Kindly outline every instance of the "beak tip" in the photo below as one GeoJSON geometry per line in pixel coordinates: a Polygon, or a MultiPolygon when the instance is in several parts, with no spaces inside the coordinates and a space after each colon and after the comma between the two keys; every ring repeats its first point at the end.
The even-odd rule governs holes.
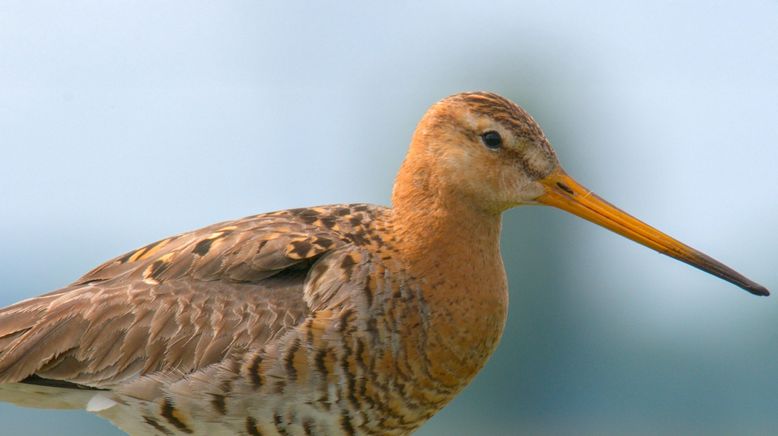
{"type": "Polygon", "coordinates": [[[747,291],[755,295],[760,296],[769,296],[770,294],[769,290],[762,286],[755,283],[745,288],[747,291]]]}

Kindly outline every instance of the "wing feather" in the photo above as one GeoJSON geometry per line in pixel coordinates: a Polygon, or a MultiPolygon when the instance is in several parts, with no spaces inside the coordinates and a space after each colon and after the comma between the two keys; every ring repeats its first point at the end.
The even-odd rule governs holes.
{"type": "Polygon", "coordinates": [[[298,220],[292,213],[275,213],[219,224],[159,241],[107,262],[91,271],[68,287],[0,309],[0,383],[20,382],[29,377],[66,381],[96,388],[112,387],[136,376],[173,371],[189,373],[221,361],[226,355],[256,348],[302,320],[310,311],[303,290],[308,270],[319,257],[349,243],[326,229],[298,220]]]}

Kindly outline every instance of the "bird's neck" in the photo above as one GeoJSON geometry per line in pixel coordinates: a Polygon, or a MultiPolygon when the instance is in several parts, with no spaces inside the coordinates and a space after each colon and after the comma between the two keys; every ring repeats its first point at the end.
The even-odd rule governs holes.
{"type": "Polygon", "coordinates": [[[440,367],[435,370],[441,376],[451,380],[469,381],[485,362],[496,346],[501,335],[507,313],[508,294],[505,275],[499,248],[501,216],[474,206],[468,199],[436,182],[433,175],[423,175],[423,169],[415,168],[407,160],[395,184],[391,223],[396,239],[394,243],[406,270],[415,278],[420,278],[422,294],[429,309],[429,341],[427,345],[430,360],[440,367]]]}
{"type": "Polygon", "coordinates": [[[470,206],[455,194],[437,191],[432,195],[426,196],[414,193],[410,201],[397,201],[397,194],[392,212],[392,227],[397,239],[396,245],[411,269],[416,273],[428,278],[444,273],[448,276],[457,276],[465,271],[490,273],[496,270],[502,270],[502,262],[499,249],[499,241],[502,215],[489,212],[470,206]]]}

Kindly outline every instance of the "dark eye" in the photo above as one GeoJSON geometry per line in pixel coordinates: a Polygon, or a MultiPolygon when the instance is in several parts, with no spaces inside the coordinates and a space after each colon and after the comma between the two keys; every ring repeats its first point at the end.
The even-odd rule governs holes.
{"type": "Polygon", "coordinates": [[[481,135],[481,139],[485,146],[491,149],[499,149],[502,145],[502,140],[501,136],[498,132],[494,131],[487,131],[481,135]]]}

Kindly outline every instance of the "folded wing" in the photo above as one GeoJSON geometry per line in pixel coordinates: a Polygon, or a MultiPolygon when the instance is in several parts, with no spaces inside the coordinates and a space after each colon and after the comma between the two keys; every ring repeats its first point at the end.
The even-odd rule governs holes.
{"type": "Polygon", "coordinates": [[[228,355],[256,348],[301,322],[311,310],[304,296],[304,285],[309,269],[323,255],[348,243],[325,229],[297,220],[294,215],[279,212],[220,224],[159,241],[103,264],[68,287],[0,309],[0,383],[26,382],[41,384],[58,381],[94,388],[110,388],[136,376],[169,371],[189,373],[221,361],[228,355]]]}

